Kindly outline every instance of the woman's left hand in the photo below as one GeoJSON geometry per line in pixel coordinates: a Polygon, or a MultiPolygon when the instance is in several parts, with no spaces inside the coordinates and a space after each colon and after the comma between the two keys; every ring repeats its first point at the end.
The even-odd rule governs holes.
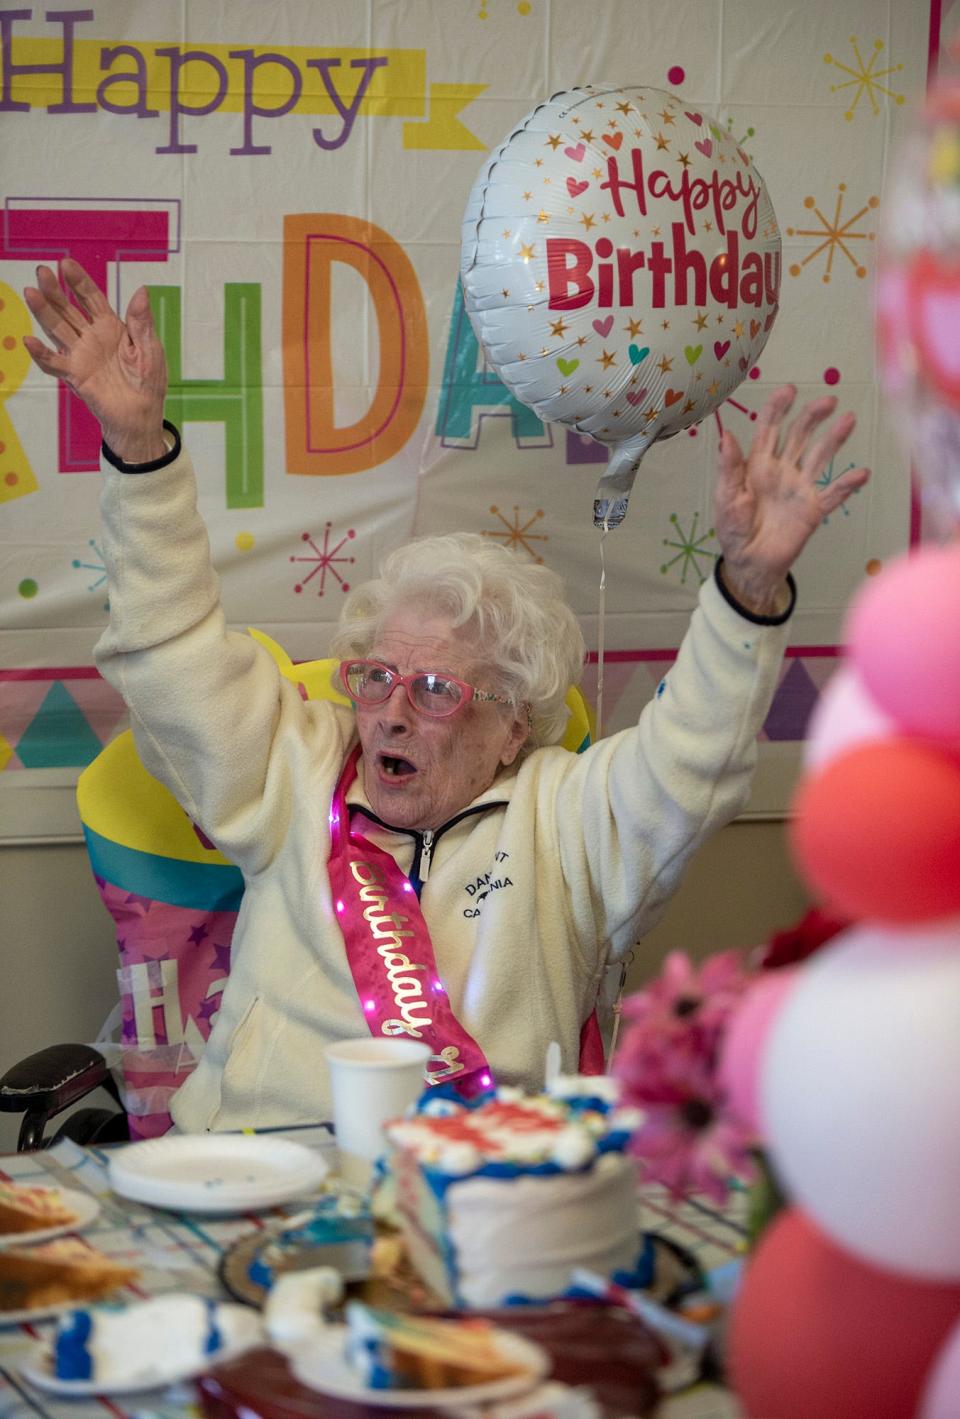
{"type": "Polygon", "coordinates": [[[869,479],[868,468],[852,468],[827,484],[817,481],[853,431],[856,416],[844,413],[829,429],[820,427],[835,411],[837,400],[829,395],[806,403],[784,433],[782,427],[796,396],[795,386],[787,385],[776,390],[762,410],[750,450],[745,457],[734,435],[727,430],[721,439],[714,523],[724,560],[722,574],[726,587],[740,604],[759,615],[774,613],[785,575],[821,522],[869,479]]]}

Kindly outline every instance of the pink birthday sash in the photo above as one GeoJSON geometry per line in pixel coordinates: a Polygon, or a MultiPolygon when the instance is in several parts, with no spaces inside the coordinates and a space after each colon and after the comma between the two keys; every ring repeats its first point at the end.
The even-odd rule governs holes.
{"type": "MultiPolygon", "coordinates": [[[[388,853],[377,847],[351,826],[345,795],[356,777],[361,748],[358,744],[347,759],[334,793],[330,816],[331,846],[328,868],[338,920],[345,941],[348,963],[367,1023],[372,1035],[403,1036],[425,1041],[433,1051],[426,1074],[429,1086],[453,1080],[458,1091],[469,1097],[491,1088],[494,1075],[480,1047],[454,1016],[436,966],[432,940],[413,886],[388,853]]],[[[602,1074],[605,1068],[604,1049],[596,1009],[581,1030],[579,1069],[583,1074],[602,1074]]]]}
{"type": "Polygon", "coordinates": [[[467,1097],[491,1088],[494,1077],[482,1050],[453,1014],[437,969],[431,938],[412,884],[389,855],[351,827],[345,796],[356,776],[361,749],[358,744],[346,762],[334,794],[330,815],[331,849],[328,867],[338,921],[345,940],[348,963],[368,1026],[373,1035],[404,1036],[426,1042],[433,1052],[425,1075],[430,1086],[450,1081],[467,1097]]]}

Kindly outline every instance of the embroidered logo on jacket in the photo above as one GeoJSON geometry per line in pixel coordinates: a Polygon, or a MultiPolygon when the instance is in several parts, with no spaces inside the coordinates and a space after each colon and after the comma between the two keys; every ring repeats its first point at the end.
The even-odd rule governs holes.
{"type": "Polygon", "coordinates": [[[498,851],[495,855],[495,866],[488,872],[481,874],[465,885],[465,890],[472,903],[463,910],[464,918],[474,918],[480,915],[483,901],[494,891],[515,885],[503,865],[509,856],[506,852],[498,851]]]}

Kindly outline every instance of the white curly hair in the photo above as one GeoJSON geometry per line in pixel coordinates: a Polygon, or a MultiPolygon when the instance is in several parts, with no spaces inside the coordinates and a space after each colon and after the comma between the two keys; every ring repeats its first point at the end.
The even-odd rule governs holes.
{"type": "Polygon", "coordinates": [[[458,533],[414,539],[391,553],[382,564],[380,576],[351,590],[343,606],[330,649],[337,658],[368,657],[387,616],[412,605],[448,617],[453,627],[461,631],[483,677],[483,686],[529,708],[530,733],[525,747],[533,748],[561,741],[569,714],[565,702],[566,692],[580,681],[586,649],[579,622],[565,599],[562,579],[547,567],[526,562],[505,547],[476,534],[458,533]]]}

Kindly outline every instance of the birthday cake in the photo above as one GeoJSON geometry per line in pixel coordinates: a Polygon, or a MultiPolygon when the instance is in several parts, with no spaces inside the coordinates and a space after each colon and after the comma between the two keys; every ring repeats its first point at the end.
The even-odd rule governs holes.
{"type": "Polygon", "coordinates": [[[561,1296],[570,1291],[572,1271],[581,1268],[608,1278],[632,1269],[638,1253],[639,1220],[635,1166],[624,1150],[639,1120],[634,1112],[616,1108],[616,1083],[608,1078],[557,1079],[550,1094],[528,1096],[506,1087],[472,1107],[424,1096],[419,1113],[386,1126],[390,1150],[386,1164],[394,1191],[393,1205],[405,1239],[409,1261],[431,1292],[446,1305],[476,1309],[561,1296]]]}

